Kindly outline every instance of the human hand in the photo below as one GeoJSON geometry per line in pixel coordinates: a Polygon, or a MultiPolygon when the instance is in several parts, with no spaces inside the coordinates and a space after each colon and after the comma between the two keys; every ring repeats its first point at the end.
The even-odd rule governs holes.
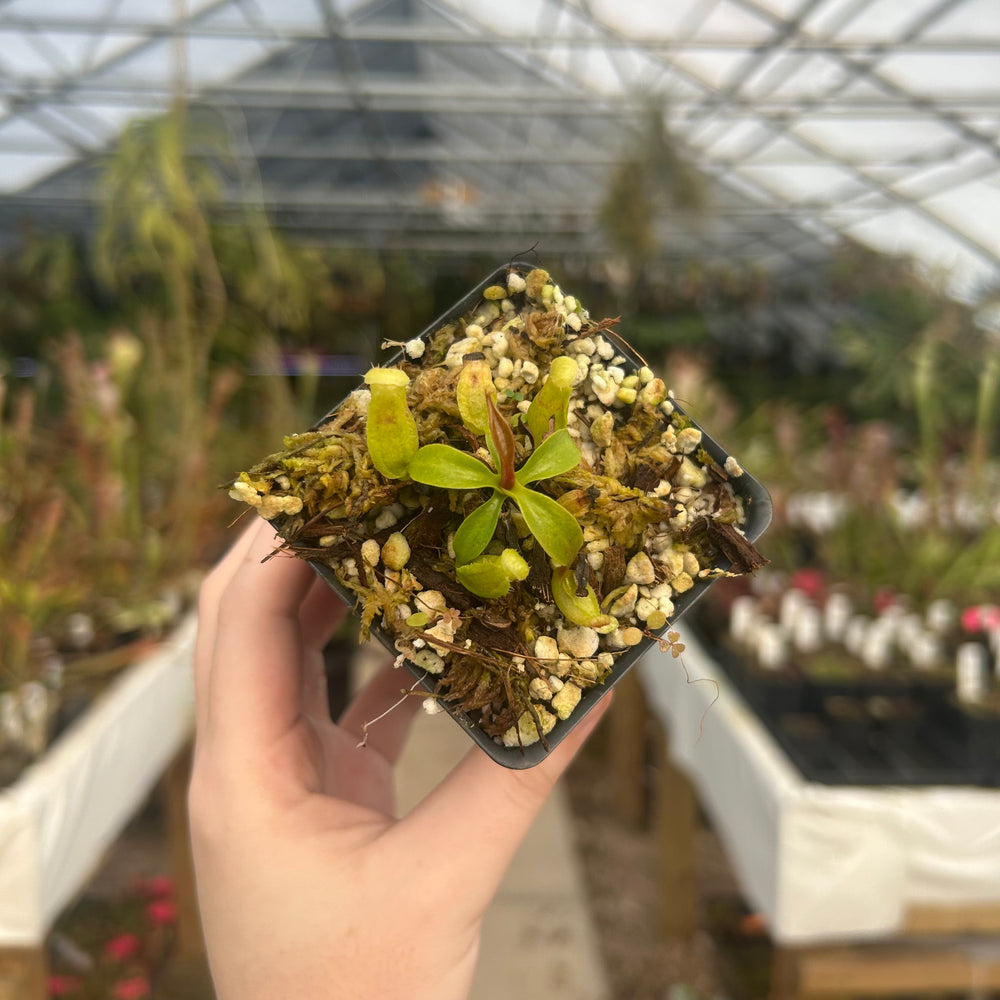
{"type": "Polygon", "coordinates": [[[322,649],[348,610],[303,561],[282,555],[261,562],[280,541],[263,521],[249,529],[205,581],[200,600],[195,679],[198,732],[189,801],[199,900],[210,964],[219,1000],[397,1000],[448,1000],[467,997],[475,966],[483,915],[513,855],[555,783],[603,713],[609,699],[577,726],[541,765],[522,771],[504,769],[475,747],[405,819],[395,819],[392,771],[421,698],[408,698],[369,731],[366,748],[357,748],[365,724],[398,700],[406,684],[400,672],[387,668],[365,688],[335,725],[328,716],[322,649]]]}

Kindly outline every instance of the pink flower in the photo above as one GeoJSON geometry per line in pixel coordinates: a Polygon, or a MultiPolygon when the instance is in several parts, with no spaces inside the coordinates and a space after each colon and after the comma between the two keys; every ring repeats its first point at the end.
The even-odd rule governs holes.
{"type": "Polygon", "coordinates": [[[983,625],[981,610],[981,606],[971,606],[964,609],[960,619],[963,630],[970,633],[978,632],[982,629],[983,625]]]}
{"type": "Polygon", "coordinates": [[[47,977],[46,987],[49,997],[54,998],[69,996],[79,990],[81,986],[81,981],[77,977],[69,975],[51,975],[47,977]]]}
{"type": "Polygon", "coordinates": [[[882,587],[875,593],[873,601],[876,612],[881,614],[897,603],[897,593],[892,587],[882,587]]]}
{"type": "Polygon", "coordinates": [[[798,569],[793,574],[790,581],[791,587],[802,591],[814,601],[821,603],[824,597],[826,584],[823,574],[819,569],[803,567],[798,569]]]}
{"type": "Polygon", "coordinates": [[[139,889],[142,894],[153,899],[158,899],[166,897],[172,897],[174,893],[174,884],[171,878],[164,876],[153,876],[140,881],[139,885],[139,889]]]}
{"type": "Polygon", "coordinates": [[[177,918],[177,909],[175,904],[169,899],[155,899],[146,906],[146,914],[149,920],[155,925],[171,925],[175,923],[177,918]]]}
{"type": "Polygon", "coordinates": [[[969,633],[973,633],[981,631],[992,631],[1000,628],[1000,606],[994,605],[976,605],[965,608],[961,616],[962,629],[969,633]]]}
{"type": "Polygon", "coordinates": [[[112,996],[115,1000],[146,1000],[150,995],[150,985],[148,979],[143,976],[135,976],[128,979],[121,980],[115,984],[112,996]]]}
{"type": "Polygon", "coordinates": [[[138,955],[142,949],[142,943],[137,935],[125,933],[110,939],[105,945],[103,951],[105,956],[119,962],[124,962],[138,955]]]}

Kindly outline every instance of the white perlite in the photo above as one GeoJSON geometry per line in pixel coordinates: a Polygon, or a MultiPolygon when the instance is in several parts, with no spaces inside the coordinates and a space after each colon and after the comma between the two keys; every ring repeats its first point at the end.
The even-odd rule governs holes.
{"type": "Polygon", "coordinates": [[[630,559],[627,565],[625,579],[626,583],[645,584],[651,584],[655,582],[655,571],[651,560],[646,552],[640,551],[630,559]]]}
{"type": "Polygon", "coordinates": [[[599,635],[595,629],[583,626],[567,629],[559,629],[557,633],[557,644],[560,651],[576,659],[585,659],[597,652],[599,641],[599,635]]]}

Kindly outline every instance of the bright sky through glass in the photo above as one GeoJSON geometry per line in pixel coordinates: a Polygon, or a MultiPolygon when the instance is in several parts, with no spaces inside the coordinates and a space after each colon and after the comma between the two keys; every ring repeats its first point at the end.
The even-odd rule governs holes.
{"type": "MultiPolygon", "coordinates": [[[[670,127],[714,180],[745,206],[801,217],[804,230],[826,238],[841,231],[887,251],[910,253],[949,273],[959,293],[1000,276],[1000,7],[997,0],[722,0],[520,0],[500,5],[493,0],[410,0],[415,21],[495,45],[505,57],[529,65],[569,97],[620,102],[644,91],[668,95],[670,127]]],[[[180,11],[184,11],[189,92],[216,92],[277,53],[361,26],[374,39],[379,23],[380,4],[336,0],[11,0],[0,4],[0,195],[19,195],[74,161],[105,148],[129,118],[165,107],[175,82],[177,49],[170,30],[180,11]]],[[[448,68],[456,46],[429,39],[421,66],[428,83],[455,84],[448,68]]],[[[458,118],[431,106],[444,136],[463,131],[458,118]]],[[[356,101],[381,82],[360,75],[352,79],[356,101]]]]}

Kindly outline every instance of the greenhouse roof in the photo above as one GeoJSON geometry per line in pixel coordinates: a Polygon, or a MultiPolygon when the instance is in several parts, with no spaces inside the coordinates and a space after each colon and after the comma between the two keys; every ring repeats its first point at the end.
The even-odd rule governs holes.
{"type": "Polygon", "coordinates": [[[176,93],[220,110],[246,169],[226,197],[263,202],[279,225],[309,237],[347,244],[437,251],[514,253],[538,241],[543,252],[608,253],[596,220],[609,171],[623,156],[653,95],[662,95],[669,131],[710,182],[712,209],[694,225],[679,211],[660,220],[670,256],[790,267],[821,257],[840,233],[886,251],[909,253],[950,274],[959,293],[1000,279],[1000,9],[994,0],[524,0],[502,5],[486,0],[0,0],[0,234],[9,237],[27,214],[52,227],[79,228],[92,219],[94,165],[130,119],[166,109],[176,93]]]}

